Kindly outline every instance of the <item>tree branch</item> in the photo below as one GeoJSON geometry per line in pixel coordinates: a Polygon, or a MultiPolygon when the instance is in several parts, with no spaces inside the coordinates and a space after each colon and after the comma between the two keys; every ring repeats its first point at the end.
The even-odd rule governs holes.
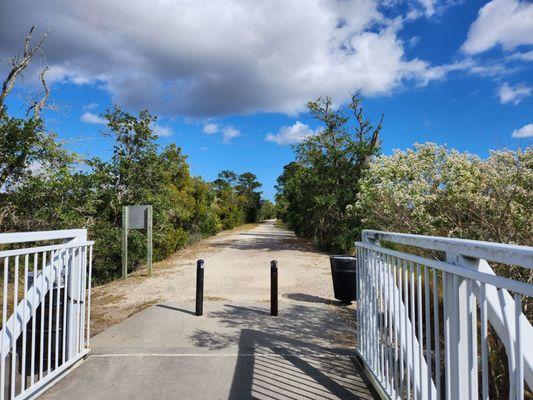
{"type": "MultiPolygon", "coordinates": [[[[0,94],[0,111],[4,110],[4,100],[13,88],[17,79],[27,67],[37,51],[43,53],[41,48],[48,35],[48,31],[43,34],[36,46],[32,47],[31,44],[32,35],[35,28],[36,27],[32,26],[25,38],[24,47],[22,58],[17,55],[11,58],[10,63],[12,67],[6,78],[3,82],[0,94]]],[[[43,73],[41,77],[42,79],[43,73]]]]}

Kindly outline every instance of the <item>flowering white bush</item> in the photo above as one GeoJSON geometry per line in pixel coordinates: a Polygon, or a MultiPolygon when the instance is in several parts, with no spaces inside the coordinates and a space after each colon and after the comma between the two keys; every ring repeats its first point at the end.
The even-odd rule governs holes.
{"type": "Polygon", "coordinates": [[[404,151],[397,150],[390,156],[383,155],[375,159],[362,181],[357,203],[354,211],[361,215],[364,227],[390,231],[463,238],[527,245],[533,244],[533,148],[513,151],[509,150],[493,151],[487,159],[454,150],[431,143],[424,143],[404,151]]]}

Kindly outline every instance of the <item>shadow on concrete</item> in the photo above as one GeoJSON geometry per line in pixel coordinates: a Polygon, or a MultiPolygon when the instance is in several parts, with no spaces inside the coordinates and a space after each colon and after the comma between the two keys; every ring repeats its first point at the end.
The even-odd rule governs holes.
{"type": "Polygon", "coordinates": [[[257,307],[243,307],[226,304],[224,310],[209,313],[208,317],[217,319],[220,324],[228,328],[224,333],[198,330],[190,337],[196,346],[219,350],[238,344],[238,356],[230,391],[230,399],[252,398],[257,399],[317,399],[339,399],[377,398],[363,374],[354,367],[353,356],[355,330],[353,326],[345,325],[336,313],[337,308],[295,305],[286,306],[277,318],[270,317],[265,309],[257,307]]]}
{"type": "Polygon", "coordinates": [[[316,303],[320,303],[329,305],[342,306],[347,306],[347,304],[341,301],[329,299],[318,296],[310,295],[302,293],[283,293],[282,297],[292,300],[304,302],[316,303]]]}
{"type": "Polygon", "coordinates": [[[189,314],[191,315],[195,315],[195,312],[188,310],[183,309],[172,306],[171,306],[164,304],[157,304],[156,307],[166,308],[167,309],[176,311],[189,314]]]}

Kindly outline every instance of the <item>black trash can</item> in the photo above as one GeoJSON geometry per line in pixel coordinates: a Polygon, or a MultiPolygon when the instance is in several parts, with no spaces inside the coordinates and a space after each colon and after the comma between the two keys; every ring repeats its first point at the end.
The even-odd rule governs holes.
{"type": "Polygon", "coordinates": [[[356,258],[351,256],[339,255],[330,256],[330,261],[334,292],[334,297],[339,300],[349,305],[353,300],[357,300],[357,287],[356,258]]]}

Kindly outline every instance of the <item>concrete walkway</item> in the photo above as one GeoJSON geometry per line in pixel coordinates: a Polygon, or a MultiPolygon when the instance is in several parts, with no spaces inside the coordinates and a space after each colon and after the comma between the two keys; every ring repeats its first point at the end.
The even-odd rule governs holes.
{"type": "Polygon", "coordinates": [[[367,399],[374,398],[354,359],[355,308],[338,306],[333,300],[331,277],[328,256],[271,221],[254,227],[247,226],[209,238],[176,254],[155,267],[155,275],[150,278],[139,275],[98,287],[93,292],[93,328],[102,332],[91,338],[92,352],[87,359],[43,395],[42,399],[111,399],[115,400],[180,399],[367,399]],[[198,257],[206,259],[204,317],[194,317],[195,262],[198,257]],[[269,316],[270,273],[269,265],[272,258],[279,261],[279,317],[269,316]]]}
{"type": "Polygon", "coordinates": [[[94,337],[91,342],[92,352],[88,359],[45,393],[41,399],[112,399],[116,400],[153,399],[373,399],[374,394],[360,372],[353,355],[353,326],[346,319],[353,310],[317,302],[310,297],[299,301],[289,300],[282,302],[279,317],[270,317],[268,303],[241,304],[214,302],[206,304],[203,317],[193,316],[194,303],[166,303],[151,307],[94,337]]]}

